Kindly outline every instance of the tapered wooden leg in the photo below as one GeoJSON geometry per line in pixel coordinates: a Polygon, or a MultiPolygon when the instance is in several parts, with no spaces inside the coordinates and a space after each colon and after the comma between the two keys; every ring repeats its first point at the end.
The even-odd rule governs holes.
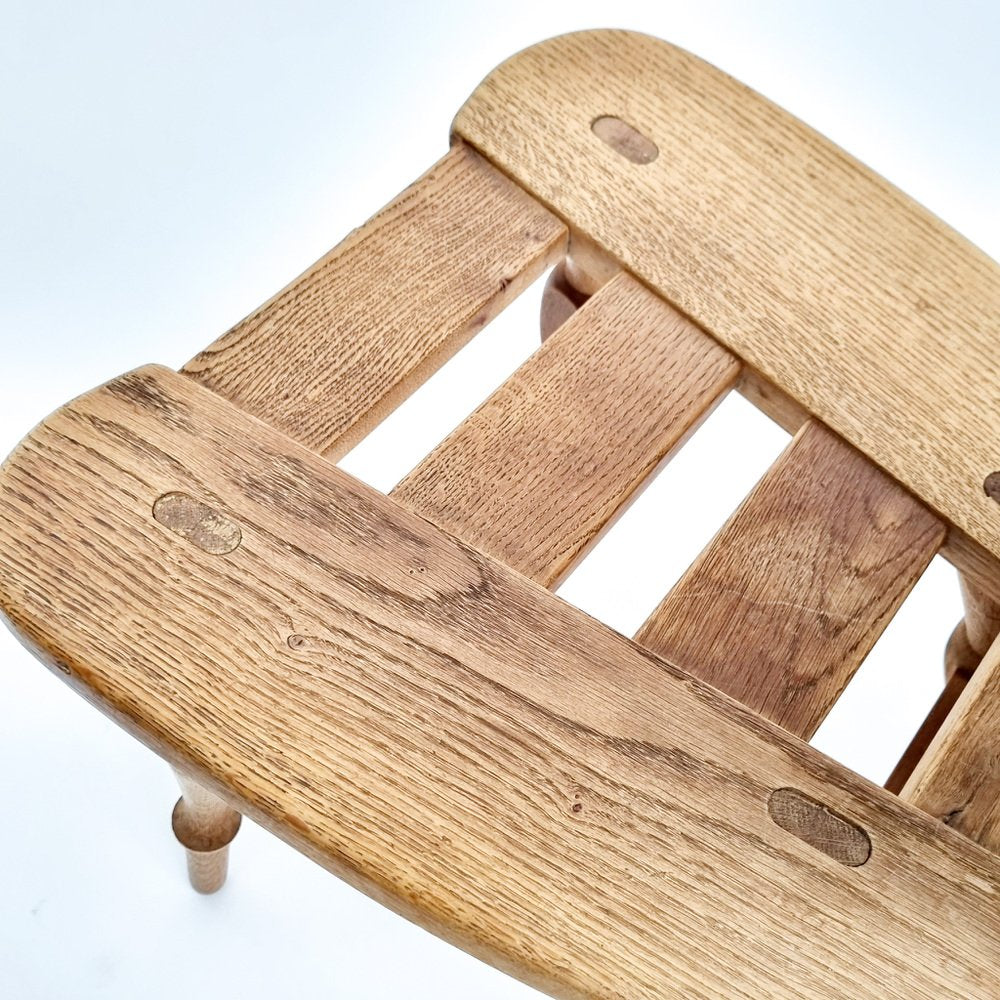
{"type": "Polygon", "coordinates": [[[965,612],[965,617],[956,627],[949,640],[945,655],[946,676],[949,680],[957,674],[971,675],[1000,631],[1000,604],[982,591],[966,577],[960,574],[960,582],[965,612]]]}
{"type": "Polygon", "coordinates": [[[900,794],[914,770],[925,754],[1000,630],[1000,604],[982,591],[966,577],[959,574],[965,614],[950,636],[945,652],[946,683],[942,692],[884,786],[895,794],[900,794]]]}
{"type": "Polygon", "coordinates": [[[541,338],[543,342],[585,302],[619,272],[620,266],[587,240],[573,233],[567,255],[550,273],[543,292],[540,314],[541,338]]]}
{"type": "Polygon", "coordinates": [[[547,280],[543,293],[540,314],[540,322],[541,338],[543,342],[563,324],[589,297],[574,286],[567,277],[567,261],[563,260],[553,268],[547,280]]]}
{"type": "Polygon", "coordinates": [[[229,846],[238,831],[242,817],[219,798],[178,770],[177,777],[183,792],[173,811],[172,825],[175,836],[186,850],[188,870],[192,886],[200,893],[213,893],[222,887],[227,875],[229,846]]]}

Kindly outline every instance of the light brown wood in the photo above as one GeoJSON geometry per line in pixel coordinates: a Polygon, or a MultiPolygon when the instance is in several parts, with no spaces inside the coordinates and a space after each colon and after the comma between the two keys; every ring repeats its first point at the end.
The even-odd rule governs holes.
{"type": "Polygon", "coordinates": [[[957,568],[963,577],[972,581],[984,594],[988,594],[994,601],[1000,601],[1000,562],[961,530],[951,524],[947,539],[941,554],[957,568]]]}
{"type": "Polygon", "coordinates": [[[958,625],[948,645],[945,660],[946,679],[950,679],[957,671],[969,676],[973,672],[1000,631],[1000,603],[987,592],[970,576],[959,574],[960,585],[965,613],[963,619],[958,625]]]}
{"type": "Polygon", "coordinates": [[[37,427],[4,466],[0,481],[0,604],[17,631],[77,687],[215,794],[386,903],[511,972],[560,996],[644,998],[851,996],[852,1000],[993,1000],[1000,992],[996,948],[1000,930],[1000,859],[681,672],[182,376],[151,367],[79,398],[37,427]],[[860,867],[845,866],[772,820],[767,805],[776,789],[792,789],[866,833],[873,849],[860,867]],[[213,554],[153,518],[155,501],[169,492],[195,497],[241,528],[242,542],[228,554],[213,554]]]}
{"type": "Polygon", "coordinates": [[[965,618],[957,624],[949,639],[945,651],[945,685],[941,693],[900,759],[886,783],[887,790],[899,794],[928,750],[939,730],[948,718],[969,681],[988,650],[1000,627],[1000,604],[970,575],[960,573],[959,577],[965,610],[965,618]]]}
{"type": "Polygon", "coordinates": [[[704,679],[805,740],[811,737],[941,544],[945,526],[865,458],[817,422],[810,421],[638,632],[636,641],[704,679]]]}
{"type": "Polygon", "coordinates": [[[569,280],[566,273],[566,261],[562,261],[551,271],[544,288],[540,310],[540,332],[543,343],[590,297],[580,292],[569,280]]]}
{"type": "Polygon", "coordinates": [[[620,274],[593,296],[501,387],[393,490],[392,496],[459,537],[546,586],[553,586],[567,573],[649,477],[733,385],[740,368],[732,356],[632,278],[620,274]]]}
{"type": "Polygon", "coordinates": [[[965,613],[964,619],[966,640],[971,650],[977,654],[980,659],[984,656],[1000,632],[1000,603],[982,591],[976,583],[967,577],[960,575],[960,585],[965,613]]]}
{"type": "Polygon", "coordinates": [[[659,151],[655,144],[646,136],[619,118],[605,115],[594,119],[591,126],[593,133],[612,149],[631,162],[640,165],[651,163],[658,157],[659,151]]]}
{"type": "Polygon", "coordinates": [[[455,120],[453,130],[564,219],[574,232],[580,231],[935,510],[995,556],[1000,556],[1000,505],[983,491],[986,477],[1000,468],[1000,421],[996,420],[1000,357],[996,344],[1000,297],[1000,267],[892,186],[798,121],[723,73],[665,42],[628,32],[600,31],[563,36],[529,48],[501,65],[476,89],[455,120]],[[661,155],[646,164],[631,163],[593,133],[595,117],[619,116],[656,145],[661,155]]]}
{"type": "Polygon", "coordinates": [[[842,864],[855,867],[865,864],[871,856],[871,841],[866,831],[846,818],[838,815],[822,803],[813,800],[794,789],[782,788],[775,791],[769,796],[768,805],[769,816],[781,827],[842,864]]]}
{"type": "Polygon", "coordinates": [[[808,413],[790,397],[750,368],[744,364],[736,390],[791,435],[794,436],[810,418],[808,413]]]}
{"type": "Polygon", "coordinates": [[[173,810],[172,825],[175,836],[185,849],[189,876],[192,886],[201,893],[213,893],[219,890],[225,882],[228,868],[229,845],[235,837],[241,822],[240,815],[219,798],[204,788],[188,775],[178,770],[176,774],[183,793],[173,810]]]}
{"type": "Polygon", "coordinates": [[[460,142],[424,176],[270,301],[230,330],[185,366],[183,372],[313,449],[333,458],[340,457],[385,417],[565,251],[566,230],[555,218],[460,142]]]}
{"type": "MultiPolygon", "coordinates": [[[[885,783],[886,789],[895,794],[900,793],[916,767],[927,751],[941,727],[954,707],[967,684],[971,674],[960,668],[950,674],[941,693],[885,783]]],[[[958,635],[964,638],[964,627],[958,635]]]]}
{"type": "Polygon", "coordinates": [[[571,231],[565,263],[567,281],[582,294],[588,296],[595,294],[605,284],[622,271],[621,263],[606,253],[584,234],[578,231],[571,231]]]}
{"type": "Polygon", "coordinates": [[[543,292],[540,316],[541,340],[545,340],[582,304],[616,276],[622,273],[620,265],[597,248],[582,234],[570,233],[568,254],[553,270],[548,278],[543,292]]]}
{"type": "Polygon", "coordinates": [[[952,632],[946,644],[944,660],[946,682],[958,675],[962,675],[966,680],[970,677],[976,666],[982,658],[980,654],[972,650],[967,637],[964,620],[961,620],[952,632]]]}
{"type": "Polygon", "coordinates": [[[991,646],[902,790],[901,797],[1000,854],[1000,638],[991,646]]]}

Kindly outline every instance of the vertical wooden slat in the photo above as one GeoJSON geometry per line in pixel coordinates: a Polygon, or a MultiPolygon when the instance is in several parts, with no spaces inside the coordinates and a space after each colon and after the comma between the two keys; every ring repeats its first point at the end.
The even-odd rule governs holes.
{"type": "Polygon", "coordinates": [[[636,641],[716,686],[788,730],[809,739],[943,541],[945,528],[930,512],[853,449],[817,422],[810,421],[639,631],[636,641]]]}
{"type": "Polygon", "coordinates": [[[567,237],[564,225],[463,143],[458,143],[425,175],[276,296],[229,331],[185,366],[182,372],[313,449],[336,459],[387,415],[563,252],[567,237]]]}
{"type": "Polygon", "coordinates": [[[740,367],[734,358],[678,313],[626,274],[617,276],[581,306],[514,375],[397,486],[392,496],[451,532],[547,586],[552,586],[570,569],[659,464],[734,383],[740,367]]]}
{"type": "Polygon", "coordinates": [[[994,851],[1000,852],[1000,638],[992,645],[902,790],[901,797],[994,851]]]}

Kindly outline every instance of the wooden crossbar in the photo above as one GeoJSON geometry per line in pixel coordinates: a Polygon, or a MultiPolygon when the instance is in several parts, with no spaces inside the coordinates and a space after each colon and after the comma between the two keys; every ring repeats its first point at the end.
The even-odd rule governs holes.
{"type": "Polygon", "coordinates": [[[460,142],[428,172],[365,225],[191,361],[183,369],[186,374],[326,456],[337,459],[356,444],[560,255],[565,247],[566,227],[460,142]]]}

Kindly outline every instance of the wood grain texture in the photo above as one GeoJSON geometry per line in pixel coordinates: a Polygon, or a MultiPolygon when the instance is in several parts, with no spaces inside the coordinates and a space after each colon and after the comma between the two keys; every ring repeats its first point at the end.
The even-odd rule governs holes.
{"type": "Polygon", "coordinates": [[[1000,302],[1000,267],[913,201],[787,113],[696,57],[650,37],[613,30],[566,35],[529,48],[496,68],[476,90],[455,119],[454,130],[568,223],[588,237],[940,514],[1000,557],[1000,506],[984,493],[984,477],[1000,467],[1000,352],[996,348],[1000,302]],[[632,164],[592,133],[593,119],[619,115],[661,150],[653,163],[632,164]]]}
{"type": "Polygon", "coordinates": [[[945,526],[865,458],[817,422],[808,422],[708,547],[702,553],[636,635],[636,641],[709,682],[805,740],[811,737],[941,544],[945,526]]]}
{"type": "Polygon", "coordinates": [[[18,631],[73,683],[205,787],[376,897],[501,967],[560,996],[611,998],[809,998],[848,995],[854,1000],[993,1000],[1000,992],[1000,859],[888,794],[377,492],[183,376],[155,367],[126,376],[73,402],[34,430],[0,474],[0,606],[18,631]],[[873,852],[860,868],[842,865],[771,821],[766,803],[777,788],[793,788],[868,833],[873,852]],[[226,556],[213,555],[155,521],[152,505],[169,491],[196,497],[241,526],[242,544],[226,556]]]}
{"type": "Polygon", "coordinates": [[[945,653],[945,685],[941,693],[900,759],[886,783],[887,790],[899,794],[928,750],[941,727],[945,723],[970,679],[982,661],[1000,629],[1000,605],[970,577],[959,574],[965,614],[949,638],[945,653]]]}
{"type": "Polygon", "coordinates": [[[769,816],[781,827],[842,864],[855,867],[865,864],[871,856],[871,842],[866,831],[843,817],[839,816],[823,804],[811,799],[794,789],[781,788],[774,791],[768,799],[769,816]]]}
{"type": "Polygon", "coordinates": [[[994,851],[1000,854],[1000,638],[993,644],[958,698],[954,706],[901,792],[901,797],[994,851]]]}
{"type": "Polygon", "coordinates": [[[351,448],[563,253],[567,236],[561,223],[460,142],[424,176],[286,288],[188,363],[183,371],[211,389],[317,451],[335,459],[351,448]]]}
{"type": "Polygon", "coordinates": [[[632,278],[624,274],[614,278],[582,306],[520,369],[394,489],[392,496],[464,540],[546,586],[554,586],[582,556],[662,462],[734,384],[740,367],[732,356],[632,278]]]}

